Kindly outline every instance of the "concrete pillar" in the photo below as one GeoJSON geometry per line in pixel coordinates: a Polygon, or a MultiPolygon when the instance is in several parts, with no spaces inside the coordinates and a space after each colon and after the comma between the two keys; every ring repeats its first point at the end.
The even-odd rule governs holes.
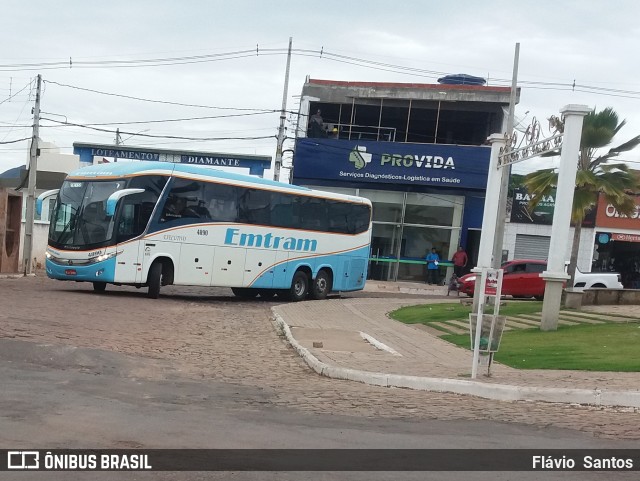
{"type": "Polygon", "coordinates": [[[541,330],[545,331],[557,329],[563,284],[569,277],[565,272],[565,257],[566,251],[564,247],[570,237],[570,224],[580,146],[583,118],[592,110],[586,105],[568,105],[560,110],[564,117],[564,134],[561,153],[554,213],[547,266],[547,270],[540,274],[546,283],[541,322],[541,330]]]}
{"type": "Polygon", "coordinates": [[[495,234],[498,217],[499,197],[501,185],[501,173],[498,167],[498,157],[500,153],[500,149],[505,146],[505,140],[503,134],[493,134],[487,139],[491,145],[491,150],[486,192],[485,197],[482,227],[478,257],[477,266],[470,271],[476,273],[476,279],[474,293],[473,312],[477,314],[477,310],[481,273],[481,268],[492,268],[492,258],[495,234]]]}

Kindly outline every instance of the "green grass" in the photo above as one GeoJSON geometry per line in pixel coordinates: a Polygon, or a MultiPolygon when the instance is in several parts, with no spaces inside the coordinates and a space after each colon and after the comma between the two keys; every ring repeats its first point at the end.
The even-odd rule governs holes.
{"type": "MultiPolygon", "coordinates": [[[[405,307],[389,313],[392,318],[402,322],[410,324],[419,323],[427,324],[431,322],[439,322],[455,320],[468,320],[471,312],[471,306],[467,306],[457,303],[440,303],[405,307]]],[[[521,314],[532,314],[542,311],[542,302],[536,301],[506,301],[506,305],[500,307],[499,314],[507,316],[515,316],[521,314]]],[[[492,313],[491,309],[487,309],[484,313],[492,313]]]]}
{"type": "MultiPolygon", "coordinates": [[[[498,362],[518,369],[545,369],[632,372],[640,372],[640,319],[631,319],[627,322],[612,322],[601,324],[583,324],[572,326],[559,326],[557,331],[542,332],[537,328],[504,331],[499,349],[494,358],[498,362]]],[[[434,327],[443,333],[441,338],[466,349],[470,349],[470,334],[454,334],[459,327],[447,321],[467,321],[472,307],[454,303],[450,304],[440,303],[406,307],[392,312],[389,316],[399,321],[410,324],[420,323],[434,327]]],[[[516,301],[506,301],[506,305],[500,307],[500,315],[513,316],[539,313],[542,309],[542,302],[516,301]]],[[[571,311],[578,315],[581,311],[571,311]]]]}
{"type": "MultiPolygon", "coordinates": [[[[496,361],[515,368],[526,369],[550,369],[596,371],[640,372],[640,322],[630,322],[628,323],[612,323],[597,325],[560,326],[557,331],[544,332],[537,329],[528,329],[508,331],[504,332],[499,349],[494,358],[496,361]]],[[[444,335],[443,339],[470,350],[470,336],[466,335],[444,335]]]]}

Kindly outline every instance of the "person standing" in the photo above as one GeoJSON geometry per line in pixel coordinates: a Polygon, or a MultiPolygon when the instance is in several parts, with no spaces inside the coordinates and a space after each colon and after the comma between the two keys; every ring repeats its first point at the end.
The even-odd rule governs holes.
{"type": "Polygon", "coordinates": [[[454,265],[454,269],[455,275],[459,278],[463,276],[466,267],[468,262],[468,258],[467,254],[462,246],[459,246],[457,251],[453,254],[452,260],[454,265]]]}
{"type": "Polygon", "coordinates": [[[426,255],[427,267],[427,284],[439,284],[439,266],[438,266],[440,259],[435,247],[433,247],[430,253],[426,255]]]}
{"type": "Polygon", "coordinates": [[[310,117],[309,136],[313,138],[317,138],[326,137],[327,135],[324,129],[324,123],[323,118],[321,114],[321,110],[319,108],[316,113],[310,117]]]}

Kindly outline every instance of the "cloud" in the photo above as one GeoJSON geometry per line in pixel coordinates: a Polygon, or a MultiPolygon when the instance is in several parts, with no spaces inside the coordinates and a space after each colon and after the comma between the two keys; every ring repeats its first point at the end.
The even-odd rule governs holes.
{"type": "MultiPolygon", "coordinates": [[[[640,9],[636,2],[620,1],[613,6],[590,0],[582,2],[552,2],[543,0],[535,4],[501,1],[482,4],[469,0],[435,6],[429,2],[408,1],[394,9],[387,1],[351,2],[322,5],[289,1],[265,3],[240,0],[233,2],[120,1],[98,4],[73,0],[58,4],[42,0],[25,3],[12,0],[4,2],[3,16],[10,20],[3,28],[4,52],[0,65],[73,60],[72,68],[27,70],[0,68],[0,100],[14,93],[40,72],[46,80],[118,94],[190,104],[243,108],[279,109],[282,99],[288,38],[292,35],[294,49],[299,49],[292,58],[287,109],[295,111],[305,77],[345,80],[434,83],[439,73],[465,73],[489,77],[494,84],[509,85],[515,42],[520,42],[519,86],[523,89],[517,113],[544,118],[570,103],[614,107],[628,123],[619,136],[624,140],[640,133],[639,95],[566,87],[570,83],[638,92],[639,66],[633,60],[640,30],[636,23],[640,9]],[[124,59],[174,58],[255,49],[259,54],[221,61],[165,66],[125,68],[81,68],[79,62],[124,59]],[[361,66],[320,55],[321,51],[436,72],[422,76],[361,66]]],[[[207,109],[136,101],[74,90],[46,83],[41,106],[50,118],[86,123],[163,119],[204,115],[207,109]]],[[[195,142],[130,138],[127,143],[180,148],[274,155],[278,114],[154,125],[120,125],[121,130],[135,132],[149,128],[151,133],[192,136],[251,136],[261,132],[275,137],[264,141],[195,142]]],[[[0,105],[0,141],[30,136],[32,98],[26,92],[0,105]]],[[[42,127],[42,137],[69,152],[74,141],[113,143],[116,134],[71,127],[42,127]]],[[[25,162],[27,146],[23,144],[0,145],[0,170],[25,162]]],[[[640,154],[632,153],[628,158],[639,162],[640,154]]],[[[290,133],[295,124],[287,123],[290,133]]]]}

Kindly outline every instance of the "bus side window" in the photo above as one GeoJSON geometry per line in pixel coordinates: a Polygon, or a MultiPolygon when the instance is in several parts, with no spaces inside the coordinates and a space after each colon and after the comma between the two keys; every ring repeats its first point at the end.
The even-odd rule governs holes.
{"type": "Polygon", "coordinates": [[[317,231],[328,231],[329,225],[327,207],[327,203],[325,199],[310,197],[303,197],[302,199],[300,212],[301,216],[301,228],[317,231]]]}
{"type": "Polygon", "coordinates": [[[162,214],[161,221],[168,221],[176,219],[182,218],[182,212],[186,206],[186,200],[182,197],[171,195],[166,199],[162,214]]]}
{"type": "Polygon", "coordinates": [[[238,206],[239,188],[222,184],[215,184],[211,183],[206,186],[204,192],[203,199],[208,207],[211,221],[224,222],[236,222],[238,219],[238,206]]]}
{"type": "Polygon", "coordinates": [[[328,230],[331,232],[344,233],[349,233],[349,220],[348,218],[350,206],[351,205],[334,201],[327,201],[329,211],[328,215],[329,221],[329,226],[328,230]]]}
{"type": "Polygon", "coordinates": [[[275,192],[271,192],[271,225],[276,227],[293,228],[300,226],[295,215],[294,210],[293,196],[287,194],[275,192]]]}
{"type": "Polygon", "coordinates": [[[214,199],[216,198],[210,200],[209,205],[210,218],[214,221],[229,221],[234,222],[237,217],[237,207],[235,202],[229,201],[225,201],[225,199],[214,199]]]}
{"type": "Polygon", "coordinates": [[[240,221],[251,224],[262,225],[271,225],[271,199],[269,191],[258,189],[246,189],[242,194],[240,200],[240,221]]]}

